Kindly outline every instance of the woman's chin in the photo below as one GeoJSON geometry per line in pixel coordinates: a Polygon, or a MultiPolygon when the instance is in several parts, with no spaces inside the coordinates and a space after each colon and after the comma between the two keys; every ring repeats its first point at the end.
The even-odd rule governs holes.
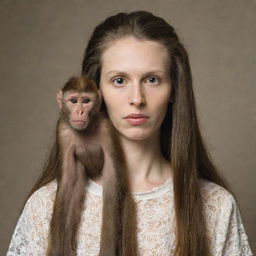
{"type": "Polygon", "coordinates": [[[153,134],[150,134],[144,131],[136,131],[131,132],[121,133],[119,134],[127,140],[134,141],[142,141],[147,140],[153,137],[153,134]]]}

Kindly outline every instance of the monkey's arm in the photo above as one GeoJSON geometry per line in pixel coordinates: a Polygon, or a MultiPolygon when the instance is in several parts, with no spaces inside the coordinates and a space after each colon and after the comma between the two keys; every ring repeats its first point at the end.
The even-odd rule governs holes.
{"type": "Polygon", "coordinates": [[[51,222],[51,230],[55,229],[55,232],[50,234],[49,244],[47,254],[51,256],[58,255],[56,241],[60,241],[63,245],[63,251],[70,252],[74,253],[69,255],[75,255],[76,245],[76,232],[70,232],[70,230],[77,230],[79,223],[83,206],[84,196],[84,188],[86,179],[84,167],[80,160],[75,157],[75,153],[76,145],[74,135],[69,127],[64,126],[60,126],[59,135],[61,163],[61,170],[60,168],[61,176],[59,181],[53,214],[54,217],[51,222]],[[57,222],[61,219],[64,224],[60,226],[57,222]]]}
{"type": "Polygon", "coordinates": [[[76,136],[75,132],[70,127],[67,123],[61,120],[58,122],[57,129],[57,139],[60,145],[60,148],[63,150],[65,150],[71,146],[75,144],[75,140],[76,136]]]}

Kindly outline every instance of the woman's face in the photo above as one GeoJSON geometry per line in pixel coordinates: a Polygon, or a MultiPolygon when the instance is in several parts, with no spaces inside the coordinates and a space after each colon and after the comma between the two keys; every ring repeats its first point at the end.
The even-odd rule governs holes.
{"type": "Polygon", "coordinates": [[[133,37],[127,37],[113,42],[103,53],[102,58],[102,65],[100,81],[100,87],[110,120],[121,135],[130,140],[142,140],[154,137],[160,135],[160,128],[166,113],[168,103],[171,93],[171,84],[169,72],[170,62],[167,50],[163,45],[155,41],[143,40],[139,40],[133,37]]]}

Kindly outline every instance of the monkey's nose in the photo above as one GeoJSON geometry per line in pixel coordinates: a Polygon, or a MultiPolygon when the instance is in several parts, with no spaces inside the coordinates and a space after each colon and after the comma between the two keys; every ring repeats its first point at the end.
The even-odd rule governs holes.
{"type": "Polygon", "coordinates": [[[84,111],[82,110],[78,110],[77,113],[79,115],[83,115],[84,113],[84,111]]]}

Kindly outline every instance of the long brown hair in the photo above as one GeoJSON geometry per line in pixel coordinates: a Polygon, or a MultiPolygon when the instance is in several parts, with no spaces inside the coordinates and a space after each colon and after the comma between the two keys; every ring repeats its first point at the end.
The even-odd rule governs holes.
{"type": "MultiPolygon", "coordinates": [[[[138,39],[157,41],[162,44],[167,48],[171,62],[170,73],[173,88],[172,103],[169,103],[167,113],[162,125],[160,142],[163,156],[172,164],[173,175],[174,200],[176,219],[176,234],[177,238],[176,251],[175,255],[180,256],[209,256],[210,253],[206,231],[206,225],[203,212],[203,204],[200,189],[199,178],[203,178],[219,185],[231,192],[231,190],[210,159],[203,142],[198,123],[192,83],[192,77],[187,53],[179,39],[173,27],[168,24],[165,20],[150,13],[145,11],[138,11],[127,14],[122,13],[109,17],[102,23],[96,27],[89,41],[86,49],[82,67],[82,73],[93,79],[99,86],[101,67],[101,57],[103,52],[112,41],[128,36],[132,36],[138,39]]],[[[28,197],[32,195],[35,191],[60,175],[60,164],[58,156],[58,147],[55,142],[44,167],[42,174],[30,192],[28,197]]],[[[78,230],[72,230],[72,234],[76,234],[78,230]]],[[[79,216],[73,215],[78,220],[79,216]]],[[[55,232],[54,227],[50,232],[55,232]]],[[[105,111],[104,104],[102,109],[105,111]]],[[[79,210],[81,206],[78,205],[79,210]]]]}
{"type": "Polygon", "coordinates": [[[101,68],[101,56],[105,49],[114,41],[128,36],[132,36],[138,39],[155,41],[161,43],[167,48],[171,62],[170,73],[173,89],[173,102],[169,104],[166,116],[162,125],[161,134],[161,150],[164,157],[171,162],[173,173],[174,201],[175,206],[177,234],[176,255],[183,256],[205,256],[210,255],[210,250],[207,242],[206,225],[203,210],[202,198],[200,193],[199,178],[203,178],[213,182],[231,191],[227,183],[217,170],[210,159],[204,144],[198,125],[194,95],[192,85],[192,76],[188,56],[173,27],[168,24],[165,20],[150,13],[145,11],[137,11],[128,14],[122,13],[109,17],[102,23],[96,27],[86,49],[83,63],[82,72],[93,79],[99,84],[101,68]]]}

